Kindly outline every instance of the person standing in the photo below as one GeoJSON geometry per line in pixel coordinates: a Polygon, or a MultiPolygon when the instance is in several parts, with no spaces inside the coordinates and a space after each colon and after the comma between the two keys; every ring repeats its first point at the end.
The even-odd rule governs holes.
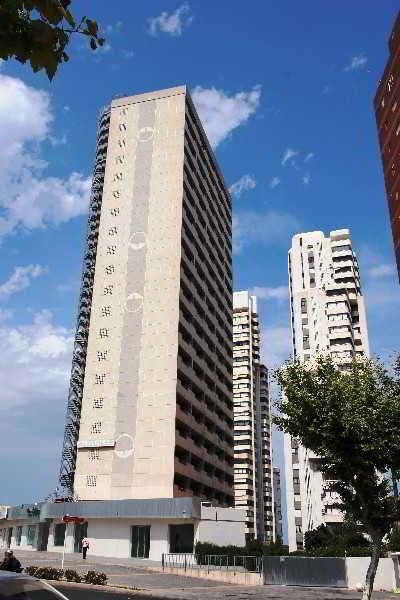
{"type": "Polygon", "coordinates": [[[82,540],[82,552],[83,558],[85,561],[87,553],[87,552],[89,548],[89,541],[87,537],[84,537],[82,540]]]}
{"type": "Polygon", "coordinates": [[[21,564],[19,560],[14,557],[13,551],[9,549],[5,551],[5,555],[3,560],[0,565],[0,570],[4,570],[18,573],[22,571],[21,564]]]}

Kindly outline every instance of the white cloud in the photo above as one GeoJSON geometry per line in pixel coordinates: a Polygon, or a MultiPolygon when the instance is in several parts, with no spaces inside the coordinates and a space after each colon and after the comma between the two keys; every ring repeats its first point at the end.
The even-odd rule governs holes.
{"type": "Polygon", "coordinates": [[[256,84],[250,92],[240,92],[230,96],[222,90],[218,90],[214,87],[210,88],[195,87],[192,93],[192,97],[211,145],[215,148],[220,143],[229,136],[234,129],[247,122],[251,115],[255,113],[259,105],[261,94],[261,86],[256,84]]]}
{"type": "Polygon", "coordinates": [[[301,226],[296,218],[289,214],[281,213],[274,211],[269,211],[262,213],[248,211],[235,214],[233,220],[233,229],[234,251],[239,254],[245,247],[253,243],[265,245],[274,244],[286,241],[289,248],[290,238],[295,232],[301,230],[301,226]]]}
{"type": "Polygon", "coordinates": [[[32,280],[47,272],[47,269],[40,265],[35,265],[31,264],[31,265],[15,267],[14,271],[7,281],[0,285],[0,300],[6,300],[11,296],[25,289],[31,285],[32,280]]]}
{"type": "Polygon", "coordinates": [[[281,163],[282,166],[285,166],[288,161],[297,156],[298,156],[299,152],[291,148],[287,148],[283,156],[281,163]]]}
{"type": "Polygon", "coordinates": [[[251,294],[255,295],[258,299],[265,300],[277,300],[279,301],[288,300],[288,286],[266,287],[257,287],[257,286],[251,289],[251,294]]]}
{"type": "Polygon", "coordinates": [[[240,197],[244,192],[256,188],[256,181],[253,175],[246,174],[242,176],[239,180],[232,184],[229,188],[230,193],[234,197],[240,197]]]}
{"type": "Polygon", "coordinates": [[[13,311],[7,309],[7,310],[0,308],[0,322],[3,321],[10,320],[13,315],[13,311]]]}
{"type": "Polygon", "coordinates": [[[364,68],[367,62],[367,58],[365,55],[361,54],[352,57],[348,65],[345,66],[343,70],[347,72],[357,70],[364,68]]]}
{"type": "Polygon", "coordinates": [[[190,9],[189,4],[186,2],[171,13],[164,11],[157,17],[152,17],[148,19],[148,32],[155,37],[159,31],[173,36],[181,36],[184,28],[189,26],[194,17],[190,15],[190,9]]]}
{"type": "Polygon", "coordinates": [[[109,24],[105,27],[105,31],[106,33],[111,34],[120,32],[123,26],[123,22],[121,21],[117,21],[114,25],[110,24],[109,24]]]}
{"type": "Polygon", "coordinates": [[[277,369],[287,360],[291,358],[292,349],[291,348],[291,335],[289,327],[279,326],[270,326],[268,327],[262,328],[261,337],[261,360],[269,369],[277,369]]]}
{"type": "Polygon", "coordinates": [[[381,278],[385,277],[392,276],[395,274],[395,268],[393,264],[389,264],[385,263],[384,264],[380,264],[372,267],[368,270],[368,275],[372,278],[381,278]]]}
{"type": "Polygon", "coordinates": [[[135,54],[134,51],[126,49],[122,49],[121,51],[121,55],[126,59],[131,59],[133,58],[135,54]]]}
{"type": "Polygon", "coordinates": [[[309,185],[310,181],[311,183],[311,178],[310,174],[306,174],[302,176],[302,181],[304,185],[309,185]]]}
{"type": "Polygon", "coordinates": [[[13,327],[0,324],[0,354],[8,359],[0,362],[0,379],[2,383],[2,397],[1,410],[23,406],[33,405],[39,399],[50,402],[59,401],[66,402],[67,385],[70,371],[73,342],[72,332],[63,327],[55,325],[52,321],[52,314],[48,311],[42,311],[35,314],[31,323],[13,327]]]}
{"type": "Polygon", "coordinates": [[[0,157],[0,236],[18,229],[29,229],[62,223],[87,211],[90,188],[90,179],[74,172],[66,179],[45,176],[45,170],[48,165],[41,157],[41,146],[45,141],[54,142],[50,127],[54,117],[50,105],[50,99],[47,93],[28,86],[19,79],[0,74],[0,130],[1,134],[0,157]]]}
{"type": "Polygon", "coordinates": [[[67,138],[65,134],[63,136],[59,137],[59,138],[55,136],[49,135],[49,138],[48,138],[52,146],[54,146],[65,145],[67,142],[67,138]]]}
{"type": "Polygon", "coordinates": [[[304,159],[304,162],[308,162],[309,161],[313,158],[314,158],[314,153],[311,152],[307,154],[304,159]]]}
{"type": "Polygon", "coordinates": [[[275,176],[274,176],[269,183],[269,187],[272,189],[273,189],[279,185],[281,181],[279,177],[275,176]]]}

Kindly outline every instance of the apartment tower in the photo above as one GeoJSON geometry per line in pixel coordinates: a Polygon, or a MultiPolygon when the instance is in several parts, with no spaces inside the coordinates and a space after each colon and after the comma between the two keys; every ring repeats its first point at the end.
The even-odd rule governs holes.
{"type": "Polygon", "coordinates": [[[282,502],[281,479],[281,473],[279,468],[275,467],[273,469],[273,482],[274,504],[274,519],[275,531],[276,537],[279,537],[282,543],[283,537],[282,514],[282,502]]]}
{"type": "MultiPolygon", "coordinates": [[[[330,232],[329,238],[319,231],[294,235],[289,253],[289,285],[293,357],[301,362],[308,361],[319,354],[329,354],[342,369],[357,356],[369,356],[369,349],[366,316],[357,259],[353,250],[349,230],[343,229],[330,232]]],[[[291,550],[302,548],[304,532],[322,525],[342,521],[342,514],[334,508],[335,498],[327,488],[327,484],[317,466],[317,456],[299,444],[297,439],[284,435],[289,546],[291,550]]]]}
{"type": "Polygon", "coordinates": [[[74,351],[60,479],[64,492],[88,500],[141,499],[193,496],[225,506],[233,504],[232,311],[231,199],[186,87],[176,88],[115,99],[101,114],[98,127],[96,157],[74,351]]]}
{"type": "Polygon", "coordinates": [[[389,39],[389,57],[382,77],[379,83],[374,102],[379,141],[384,172],[384,177],[396,259],[398,272],[400,279],[400,80],[399,76],[400,70],[400,14],[399,12],[389,39]]]}
{"type": "Polygon", "coordinates": [[[266,542],[273,540],[273,513],[271,451],[270,412],[268,381],[268,373],[266,367],[260,364],[260,334],[257,307],[257,299],[246,291],[233,293],[233,390],[234,412],[234,475],[235,507],[246,510],[246,538],[250,540],[256,538],[266,542]]]}

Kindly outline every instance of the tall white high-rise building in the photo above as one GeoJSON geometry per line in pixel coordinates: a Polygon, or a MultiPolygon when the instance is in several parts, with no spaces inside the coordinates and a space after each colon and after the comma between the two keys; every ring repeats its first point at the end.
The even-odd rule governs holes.
{"type": "MultiPolygon", "coordinates": [[[[328,238],[320,231],[294,235],[289,253],[289,283],[293,357],[301,362],[309,360],[319,354],[328,354],[344,369],[349,361],[359,356],[369,356],[369,348],[366,315],[357,259],[353,249],[349,229],[331,231],[328,238]]],[[[321,525],[342,521],[342,514],[333,507],[335,499],[329,491],[321,473],[318,469],[318,457],[299,444],[297,440],[285,434],[285,457],[288,525],[288,539],[290,549],[302,548],[304,533],[321,525]]]]}
{"type": "Polygon", "coordinates": [[[268,381],[268,372],[265,366],[260,363],[260,334],[257,307],[257,299],[246,291],[240,291],[233,294],[233,388],[234,410],[234,477],[235,507],[246,510],[246,536],[248,540],[255,538],[270,542],[273,538],[273,509],[271,451],[270,408],[268,381]]]}
{"type": "Polygon", "coordinates": [[[193,496],[227,506],[233,504],[232,310],[231,199],[193,104],[185,86],[113,100],[100,117],[96,153],[96,159],[69,397],[60,479],[65,492],[89,500],[143,499],[193,496]]]}

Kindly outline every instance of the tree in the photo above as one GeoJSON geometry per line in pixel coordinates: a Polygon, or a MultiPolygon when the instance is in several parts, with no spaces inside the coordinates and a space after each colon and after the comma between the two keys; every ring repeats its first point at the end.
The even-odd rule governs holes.
{"type": "Polygon", "coordinates": [[[346,521],[344,522],[335,524],[335,526],[329,526],[322,524],[316,528],[305,532],[304,539],[305,550],[309,553],[322,555],[326,556],[365,555],[370,548],[370,541],[361,533],[357,524],[346,521]]]}
{"type": "Polygon", "coordinates": [[[65,50],[70,41],[72,34],[76,33],[86,36],[89,40],[90,47],[94,50],[104,44],[104,39],[98,36],[98,24],[84,15],[78,23],[69,9],[72,0],[0,0],[0,58],[6,60],[13,57],[22,63],[30,62],[31,68],[35,72],[45,69],[48,77],[51,81],[60,64],[69,60],[69,57],[65,50]]]}
{"type": "Polygon", "coordinates": [[[278,428],[299,439],[300,443],[320,456],[320,469],[332,481],[330,489],[340,497],[340,508],[348,518],[358,524],[371,540],[371,560],[367,571],[363,600],[370,599],[380,555],[383,547],[383,540],[400,516],[399,498],[392,495],[390,482],[381,475],[400,466],[400,356],[396,359],[391,370],[387,370],[381,362],[370,360],[354,360],[345,370],[340,368],[328,357],[319,357],[315,361],[306,363],[293,362],[277,371],[276,378],[283,391],[282,399],[278,406],[281,414],[273,419],[278,428]]]}

